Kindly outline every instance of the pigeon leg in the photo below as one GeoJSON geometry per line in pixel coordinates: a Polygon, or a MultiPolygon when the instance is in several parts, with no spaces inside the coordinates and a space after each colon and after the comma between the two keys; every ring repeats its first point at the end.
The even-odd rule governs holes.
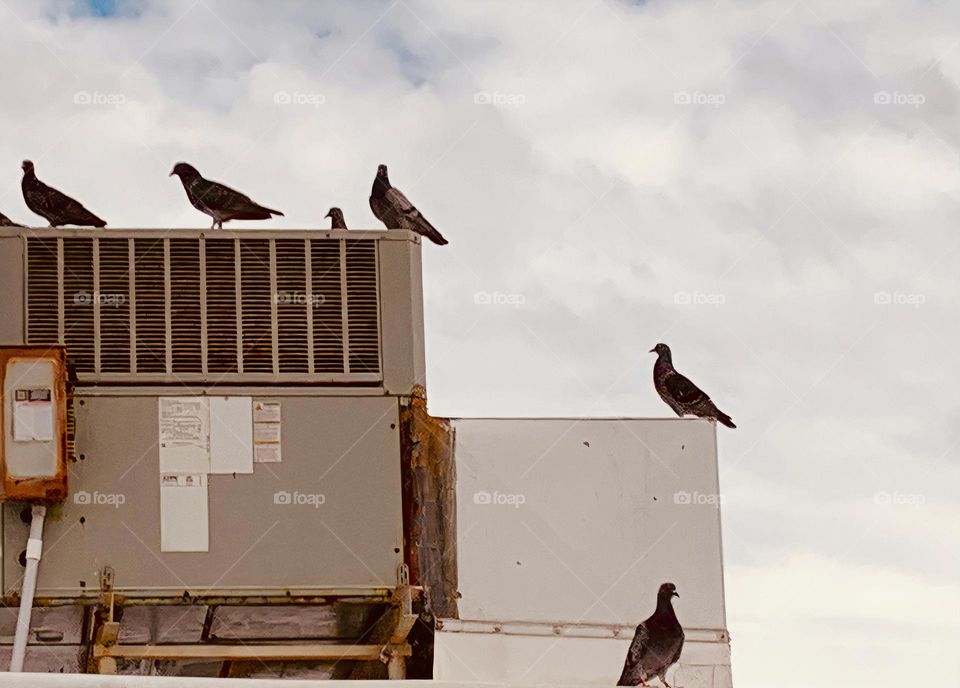
{"type": "Polygon", "coordinates": [[[672,688],[670,684],[668,683],[666,679],[665,674],[659,676],[660,680],[666,688],[672,688]]]}

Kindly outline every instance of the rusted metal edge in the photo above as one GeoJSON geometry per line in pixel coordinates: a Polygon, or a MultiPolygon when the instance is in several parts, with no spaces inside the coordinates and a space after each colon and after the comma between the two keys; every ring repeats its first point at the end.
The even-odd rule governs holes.
{"type": "Polygon", "coordinates": [[[428,611],[439,617],[454,618],[458,616],[457,601],[458,595],[456,499],[455,495],[456,479],[454,452],[454,432],[448,420],[429,416],[424,386],[416,385],[400,410],[405,561],[409,567],[411,583],[426,588],[428,611]]]}

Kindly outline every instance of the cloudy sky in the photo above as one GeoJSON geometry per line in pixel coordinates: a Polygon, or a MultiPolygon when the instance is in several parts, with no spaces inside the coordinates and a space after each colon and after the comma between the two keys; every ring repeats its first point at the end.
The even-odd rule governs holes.
{"type": "Polygon", "coordinates": [[[719,432],[729,619],[738,687],[833,685],[960,686],[960,399],[960,289],[960,4],[946,0],[877,0],[476,2],[257,2],[201,0],[0,0],[0,211],[21,222],[37,223],[19,197],[20,159],[33,158],[41,178],[76,196],[115,227],[207,227],[168,172],[181,159],[287,213],[270,226],[316,227],[331,204],[341,206],[351,227],[376,227],[366,201],[376,164],[389,162],[392,178],[451,240],[449,247],[423,249],[430,410],[437,415],[668,415],[649,383],[653,343],[669,342],[677,364],[734,417],[740,429],[719,432]]]}

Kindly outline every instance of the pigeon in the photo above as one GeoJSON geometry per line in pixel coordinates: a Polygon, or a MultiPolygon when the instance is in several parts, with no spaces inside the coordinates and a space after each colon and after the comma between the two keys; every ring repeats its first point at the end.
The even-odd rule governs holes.
{"type": "Polygon", "coordinates": [[[179,176],[191,205],[214,219],[211,228],[223,228],[223,222],[234,220],[259,220],[270,219],[272,215],[284,216],[282,212],[262,206],[252,201],[249,197],[222,184],[203,178],[195,168],[187,163],[179,162],[174,167],[169,176],[179,176]]]}
{"type": "Polygon", "coordinates": [[[684,641],[684,633],[672,606],[672,596],[679,596],[673,583],[666,582],[660,586],[657,597],[657,604],[655,612],[638,626],[628,651],[617,686],[648,686],[646,680],[657,676],[666,688],[671,688],[666,679],[666,671],[679,660],[684,641]]]}
{"type": "Polygon", "coordinates": [[[686,377],[675,370],[672,363],[671,349],[665,344],[659,343],[649,352],[658,354],[658,358],[654,366],[653,377],[656,390],[665,403],[671,407],[678,416],[682,417],[689,414],[704,418],[714,419],[730,428],[737,428],[730,417],[719,410],[707,395],[686,377]]]}
{"type": "Polygon", "coordinates": [[[0,227],[23,227],[23,225],[16,223],[11,220],[6,216],[0,213],[0,227]]]}
{"type": "Polygon", "coordinates": [[[405,196],[400,190],[391,186],[386,165],[380,164],[373,184],[369,202],[374,215],[389,229],[408,229],[428,238],[436,244],[445,245],[449,243],[440,233],[405,196]]]}
{"type": "Polygon", "coordinates": [[[341,209],[337,207],[332,207],[325,216],[331,218],[331,229],[348,229],[341,209]]]}
{"type": "Polygon", "coordinates": [[[65,225],[73,225],[83,227],[106,227],[106,222],[87,210],[82,204],[39,180],[36,176],[33,162],[26,160],[21,164],[24,174],[22,180],[22,190],[24,199],[27,206],[31,211],[45,218],[51,227],[57,227],[65,225]]]}

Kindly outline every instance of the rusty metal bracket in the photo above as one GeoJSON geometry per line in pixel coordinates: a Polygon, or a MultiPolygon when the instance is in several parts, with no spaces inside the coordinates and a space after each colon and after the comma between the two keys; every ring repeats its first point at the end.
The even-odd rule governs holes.
{"type": "Polygon", "coordinates": [[[117,611],[118,605],[122,607],[124,598],[114,593],[115,574],[114,569],[108,565],[104,565],[99,574],[100,593],[95,616],[92,646],[88,655],[91,669],[96,673],[103,674],[115,674],[117,669],[116,660],[105,653],[118,643],[120,626],[119,615],[117,611]]]}

